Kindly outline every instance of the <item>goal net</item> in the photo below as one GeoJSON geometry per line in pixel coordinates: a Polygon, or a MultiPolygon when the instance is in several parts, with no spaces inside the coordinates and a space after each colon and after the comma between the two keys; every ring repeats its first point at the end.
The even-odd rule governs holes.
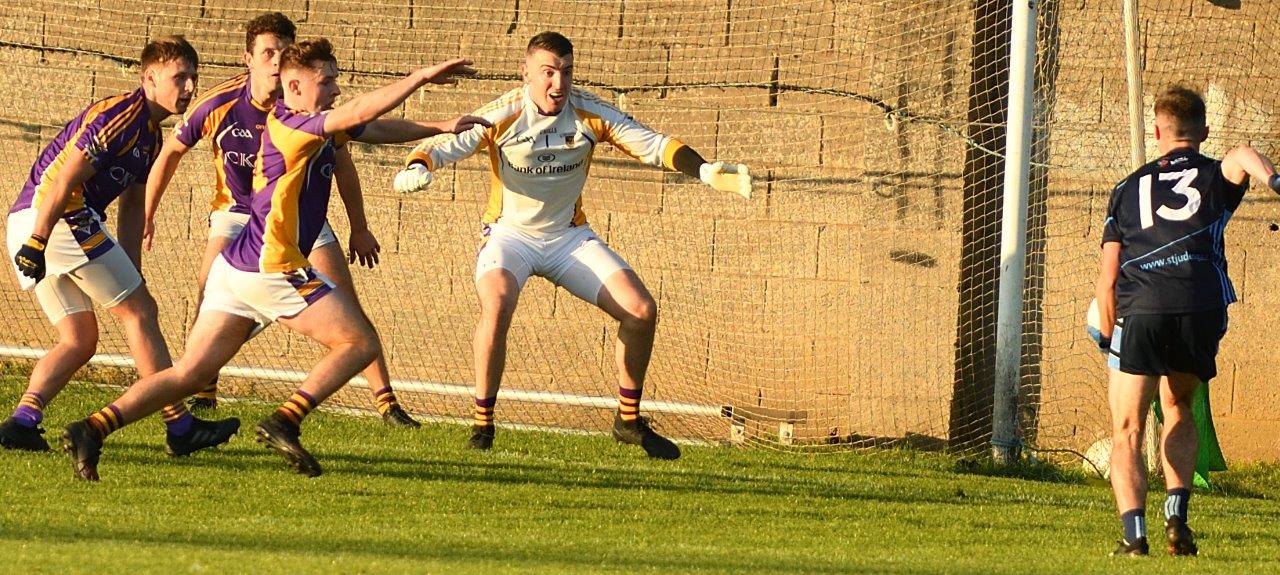
{"type": "MultiPolygon", "coordinates": [[[[415,67],[458,55],[474,58],[481,77],[454,87],[423,90],[394,115],[436,119],[471,111],[517,85],[526,40],[542,30],[559,30],[575,42],[575,83],[711,158],[747,163],[755,177],[753,200],[716,192],[684,176],[640,165],[607,145],[598,151],[583,201],[592,228],[634,267],[659,302],[660,325],[642,407],[662,432],[684,439],[821,449],[889,445],[981,451],[990,434],[1010,3],[988,0],[847,1],[843,0],[570,0],[531,2],[285,0],[272,4],[299,24],[299,38],[326,36],[337,46],[345,95],[363,92],[415,67]]],[[[1096,270],[1098,228],[1111,185],[1130,170],[1121,2],[1040,2],[1035,93],[1035,123],[1021,404],[1023,435],[1033,446],[1081,450],[1107,431],[1103,365],[1080,328],[1096,270]]],[[[400,400],[413,414],[469,423],[473,377],[471,335],[479,312],[472,281],[480,218],[488,190],[487,163],[474,158],[439,173],[427,193],[401,197],[389,188],[408,148],[353,144],[371,227],[384,249],[377,270],[353,269],[360,301],[380,333],[400,400]]],[[[149,36],[183,32],[201,53],[204,88],[241,71],[245,22],[261,12],[228,0],[145,1],[50,0],[0,6],[0,149],[10,160],[0,167],[0,198],[12,203],[36,155],[66,121],[96,99],[137,88],[137,54],[149,36]]],[[[532,278],[522,294],[510,336],[497,424],[561,430],[606,431],[616,404],[615,321],[541,278],[532,278]]],[[[1280,20],[1280,8],[1225,9],[1205,1],[1143,7],[1147,93],[1169,80],[1186,79],[1206,89],[1214,119],[1210,154],[1246,140],[1274,154],[1278,86],[1257,71],[1275,69],[1276,42],[1260,29],[1280,20]]],[[[196,270],[204,243],[213,179],[203,143],[182,165],[163,202],[154,249],[144,255],[144,273],[175,357],[196,311],[196,270]]],[[[225,397],[277,400],[286,396],[321,354],[314,344],[276,325],[248,343],[222,375],[225,397]]],[[[36,357],[55,337],[30,295],[0,276],[0,312],[6,317],[0,352],[13,357],[36,357]]],[[[101,312],[103,363],[127,356],[120,324],[101,312]]],[[[369,392],[358,380],[330,403],[370,411],[369,392]]],[[[345,245],[348,219],[335,193],[329,219],[345,245]]]]}

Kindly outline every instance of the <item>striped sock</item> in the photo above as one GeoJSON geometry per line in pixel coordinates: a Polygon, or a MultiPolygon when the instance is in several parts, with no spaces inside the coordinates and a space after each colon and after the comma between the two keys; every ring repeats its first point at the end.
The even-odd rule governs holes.
{"type": "Polygon", "coordinates": [[[167,428],[168,435],[184,435],[190,430],[194,422],[194,417],[181,402],[180,402],[162,408],[162,416],[167,428]]]}
{"type": "Polygon", "coordinates": [[[389,410],[398,405],[398,400],[392,388],[388,386],[375,391],[374,395],[377,409],[379,413],[385,415],[389,410]]]}
{"type": "Polygon", "coordinates": [[[490,398],[482,399],[478,397],[474,399],[474,419],[473,426],[478,427],[484,427],[493,426],[495,406],[497,398],[495,396],[490,398]]]}
{"type": "Polygon", "coordinates": [[[303,419],[317,406],[318,402],[308,393],[299,389],[285,402],[277,409],[275,413],[289,421],[299,427],[303,419]]]}
{"type": "Polygon", "coordinates": [[[1187,519],[1189,500],[1191,493],[1190,489],[1186,488],[1178,488],[1166,491],[1167,498],[1164,506],[1164,510],[1166,521],[1173,517],[1179,517],[1185,522],[1187,519]]]}
{"type": "Polygon", "coordinates": [[[633,390],[620,387],[618,392],[619,396],[618,413],[621,420],[629,422],[636,420],[639,416],[639,407],[642,395],[642,390],[637,389],[633,390]]]}
{"type": "Polygon", "coordinates": [[[113,432],[123,426],[123,419],[120,411],[114,404],[110,404],[90,416],[86,421],[98,436],[99,439],[104,439],[113,432]]]}
{"type": "Polygon", "coordinates": [[[1129,543],[1136,542],[1138,539],[1146,537],[1145,508],[1136,508],[1123,513],[1121,517],[1123,532],[1125,541],[1129,543]]]}
{"type": "Polygon", "coordinates": [[[18,405],[12,415],[12,418],[21,425],[32,429],[43,421],[43,412],[46,402],[42,395],[37,392],[25,392],[22,396],[18,405]]]}
{"type": "Polygon", "coordinates": [[[202,390],[196,393],[194,397],[202,399],[217,399],[218,379],[216,375],[202,390]]]}

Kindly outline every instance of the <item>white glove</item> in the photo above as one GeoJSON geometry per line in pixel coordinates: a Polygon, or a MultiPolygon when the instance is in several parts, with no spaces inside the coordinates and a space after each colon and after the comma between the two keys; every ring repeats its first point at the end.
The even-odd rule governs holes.
{"type": "Polygon", "coordinates": [[[407,168],[397,173],[394,179],[393,186],[394,190],[401,193],[411,193],[421,191],[427,188],[433,178],[432,173],[424,166],[418,163],[414,163],[407,168]]]}
{"type": "Polygon", "coordinates": [[[742,164],[728,164],[719,161],[712,163],[704,163],[700,168],[700,180],[718,191],[737,193],[747,199],[751,198],[752,181],[746,166],[742,164]]]}

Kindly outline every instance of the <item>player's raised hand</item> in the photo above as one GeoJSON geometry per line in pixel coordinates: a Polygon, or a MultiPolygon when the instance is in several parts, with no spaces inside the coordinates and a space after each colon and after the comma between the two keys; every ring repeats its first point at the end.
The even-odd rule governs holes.
{"type": "Polygon", "coordinates": [[[423,83],[442,84],[456,84],[459,77],[468,77],[476,75],[476,70],[471,67],[472,60],[464,58],[448,60],[427,68],[422,68],[416,72],[421,75],[423,83]]]}
{"type": "Polygon", "coordinates": [[[447,125],[446,131],[456,134],[461,134],[477,126],[481,126],[487,128],[492,127],[492,123],[481,117],[468,115],[464,115],[450,120],[447,125]]]}
{"type": "Polygon", "coordinates": [[[379,263],[380,244],[372,233],[368,229],[361,231],[352,231],[349,237],[349,246],[348,263],[354,264],[358,261],[360,265],[372,269],[379,263]]]}
{"type": "Polygon", "coordinates": [[[418,163],[414,163],[404,170],[397,173],[393,181],[393,189],[400,193],[411,193],[420,191],[426,189],[433,179],[431,172],[424,166],[418,163]]]}
{"type": "Polygon", "coordinates": [[[719,191],[736,193],[750,200],[752,183],[747,167],[742,164],[730,164],[720,161],[712,163],[704,163],[700,169],[700,180],[719,191]]]}

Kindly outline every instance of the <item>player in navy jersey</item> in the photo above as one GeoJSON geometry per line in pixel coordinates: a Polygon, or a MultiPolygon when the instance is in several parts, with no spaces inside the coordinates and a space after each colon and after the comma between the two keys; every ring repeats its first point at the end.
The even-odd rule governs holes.
{"type": "Polygon", "coordinates": [[[1113,425],[1111,481],[1125,536],[1113,555],[1145,555],[1148,551],[1144,514],[1147,479],[1141,448],[1148,407],[1158,391],[1166,421],[1161,433],[1162,459],[1167,489],[1165,530],[1169,554],[1194,556],[1198,550],[1187,524],[1187,507],[1197,451],[1197,435],[1190,405],[1197,386],[1216,376],[1216,357],[1220,340],[1227,330],[1227,306],[1237,300],[1225,259],[1224,228],[1244,197],[1250,175],[1280,193],[1280,179],[1270,161],[1246,145],[1233,149],[1220,161],[1199,154],[1200,145],[1208,137],[1205,104],[1198,92],[1177,85],[1160,94],[1155,103],[1155,137],[1162,157],[1140,168],[1114,187],[1104,225],[1101,266],[1095,294],[1099,305],[1102,349],[1108,354],[1110,407],[1113,425]]]}
{"type": "MultiPolygon", "coordinates": [[[[296,27],[285,15],[275,12],[258,16],[246,23],[246,51],[242,57],[248,71],[223,82],[198,97],[160,150],[147,186],[144,239],[149,250],[154,230],[154,218],[162,196],[184,155],[202,139],[209,140],[214,166],[214,191],[209,220],[209,235],[199,272],[201,295],[214,259],[248,225],[254,165],[260,146],[268,112],[280,93],[279,68],[280,53],[296,40],[296,27]]],[[[336,150],[334,175],[350,221],[350,262],[358,260],[372,268],[377,262],[380,246],[368,226],[358,177],[349,150],[343,147],[336,150]]],[[[393,391],[385,358],[380,355],[364,372],[378,410],[387,424],[415,427],[419,425],[401,407],[393,391]]],[[[336,238],[326,221],[316,241],[310,259],[316,268],[354,296],[354,281],[336,238]]],[[[216,378],[191,400],[192,407],[216,408],[216,378]]]]}
{"type": "MultiPolygon", "coordinates": [[[[123,323],[126,341],[139,373],[147,376],[170,366],[172,361],[158,324],[156,304],[141,277],[142,193],[159,145],[159,123],[166,117],[186,110],[197,83],[198,55],[182,36],[165,36],[146,44],[140,58],[140,87],[135,91],[97,101],[68,123],[39,156],[7,219],[7,241],[22,289],[33,289],[40,306],[58,333],[58,343],[34,366],[28,386],[12,416],[0,425],[0,447],[40,451],[50,449],[39,428],[45,408],[95,352],[99,335],[94,303],[107,309],[123,323]],[[119,198],[117,236],[112,236],[103,224],[108,206],[119,198]]],[[[211,422],[195,419],[180,402],[164,407],[169,453],[179,456],[226,441],[238,428],[238,420],[211,422]]]]}
{"type": "Polygon", "coordinates": [[[380,118],[427,83],[455,83],[458,77],[475,75],[469,60],[457,59],[414,71],[406,77],[332,107],[339,94],[337,60],[327,39],[300,41],[286,48],[279,61],[283,94],[268,114],[254,173],[249,223],[215,260],[205,289],[205,296],[182,357],[171,368],[137,382],[114,402],[64,431],[75,475],[84,480],[98,480],[97,466],[104,441],[110,433],[200,389],[237,352],[251,331],[277,321],[291,330],[324,346],[327,351],[292,396],[255,428],[259,440],[282,455],[295,471],[310,476],[321,475],[320,465],[299,442],[301,422],[315,407],[371,363],[382,349],[376,332],[349,294],[313,268],[308,257],[325,223],[337,150],[353,139],[368,143],[399,143],[490,124],[479,118],[462,117],[435,123],[380,118]]]}

